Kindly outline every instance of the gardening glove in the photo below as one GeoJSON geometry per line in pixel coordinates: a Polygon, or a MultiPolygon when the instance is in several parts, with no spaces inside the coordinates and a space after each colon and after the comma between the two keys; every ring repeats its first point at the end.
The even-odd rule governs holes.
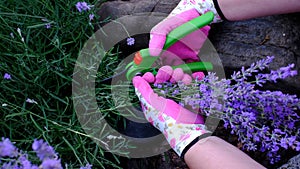
{"type": "MultiPolygon", "coordinates": [[[[174,149],[177,154],[183,158],[186,151],[202,137],[210,135],[209,131],[206,130],[203,117],[201,115],[193,113],[186,109],[181,106],[174,101],[157,95],[153,90],[149,84],[149,80],[154,83],[156,77],[152,76],[148,72],[147,76],[146,73],[143,77],[137,76],[133,78],[133,84],[135,88],[136,95],[137,95],[141,103],[144,114],[146,118],[151,124],[162,132],[173,150],[174,149]]],[[[170,78],[175,78],[171,74],[170,78]]]]}
{"type": "Polygon", "coordinates": [[[182,81],[185,85],[189,85],[192,81],[192,79],[196,79],[199,80],[203,79],[205,75],[204,74],[203,72],[196,72],[192,74],[192,76],[183,72],[184,71],[180,68],[173,69],[171,66],[162,66],[158,71],[156,76],[154,78],[154,75],[152,73],[148,72],[143,75],[143,77],[147,82],[152,83],[157,83],[155,84],[163,83],[169,81],[173,83],[175,82],[182,81]]]}
{"type": "Polygon", "coordinates": [[[150,40],[149,44],[150,54],[153,56],[160,56],[162,60],[165,65],[176,65],[192,62],[199,61],[198,52],[199,54],[200,49],[207,38],[208,33],[210,29],[210,26],[206,26],[202,28],[191,33],[177,42],[169,48],[164,53],[162,50],[165,44],[166,39],[166,35],[174,29],[183,24],[211,10],[215,15],[213,22],[220,22],[221,19],[218,13],[212,0],[181,0],[177,7],[173,10],[169,16],[153,28],[150,33],[150,40]]]}

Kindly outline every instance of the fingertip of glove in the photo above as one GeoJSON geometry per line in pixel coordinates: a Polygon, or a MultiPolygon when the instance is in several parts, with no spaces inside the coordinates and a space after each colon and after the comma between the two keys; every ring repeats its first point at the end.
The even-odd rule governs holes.
{"type": "Polygon", "coordinates": [[[182,81],[185,85],[187,85],[191,84],[192,80],[192,77],[190,75],[186,74],[184,74],[182,81]]]}
{"type": "Polygon", "coordinates": [[[173,68],[171,66],[167,65],[163,66],[158,70],[164,72],[165,72],[169,74],[172,74],[173,70],[173,68]]]}
{"type": "Polygon", "coordinates": [[[180,68],[176,68],[173,72],[171,79],[172,79],[176,82],[181,80],[182,78],[183,80],[184,74],[184,73],[182,69],[180,68]]]}
{"type": "Polygon", "coordinates": [[[141,77],[149,83],[154,83],[155,79],[154,75],[152,73],[148,72],[147,72],[141,77]]]}
{"type": "Polygon", "coordinates": [[[201,30],[207,37],[211,28],[210,26],[206,26],[202,28],[201,29],[201,30]]]}
{"type": "Polygon", "coordinates": [[[173,68],[171,66],[165,65],[167,66],[164,66],[159,69],[157,74],[155,78],[156,79],[156,83],[160,83],[168,81],[171,77],[173,73],[173,68]]]}
{"type": "Polygon", "coordinates": [[[151,56],[159,56],[162,50],[161,49],[153,48],[149,47],[149,52],[151,56]]]}
{"type": "Polygon", "coordinates": [[[206,75],[202,72],[196,72],[192,74],[193,79],[202,80],[205,76],[206,75]]]}
{"type": "Polygon", "coordinates": [[[133,85],[135,88],[139,88],[140,87],[142,83],[144,83],[145,80],[140,76],[136,76],[134,77],[133,77],[132,81],[133,85]]]}
{"type": "Polygon", "coordinates": [[[165,44],[166,39],[166,35],[162,34],[152,33],[151,36],[149,43],[149,52],[151,56],[159,56],[165,44]]]}
{"type": "Polygon", "coordinates": [[[133,78],[133,84],[136,90],[138,90],[147,101],[149,97],[149,94],[150,96],[152,92],[153,94],[153,91],[151,87],[147,81],[140,76],[137,76],[133,78]]]}

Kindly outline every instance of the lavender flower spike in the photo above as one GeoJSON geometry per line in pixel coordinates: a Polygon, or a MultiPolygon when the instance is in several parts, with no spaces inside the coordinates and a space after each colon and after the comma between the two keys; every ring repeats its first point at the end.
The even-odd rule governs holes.
{"type": "Polygon", "coordinates": [[[17,149],[13,144],[8,138],[2,138],[2,141],[0,143],[0,157],[12,157],[16,156],[17,150],[17,149]]]}
{"type": "Polygon", "coordinates": [[[297,75],[297,71],[293,69],[296,65],[292,64],[277,70],[272,70],[268,73],[259,72],[269,67],[274,57],[272,56],[253,63],[249,68],[243,68],[239,71],[234,72],[230,79],[218,79],[215,73],[209,72],[201,81],[196,81],[189,85],[179,84],[173,84],[166,86],[162,86],[154,85],[154,89],[158,92],[163,93],[167,96],[174,99],[185,106],[189,106],[202,110],[199,111],[202,115],[215,117],[224,121],[224,127],[230,129],[232,134],[236,134],[239,140],[243,145],[243,149],[266,152],[266,154],[269,159],[270,163],[274,163],[281,159],[279,152],[280,148],[286,149],[291,148],[300,152],[300,129],[294,126],[300,122],[299,110],[300,112],[300,99],[295,95],[286,94],[280,91],[260,90],[256,89],[257,86],[261,86],[267,82],[275,82],[279,79],[283,79],[297,75]],[[181,98],[173,97],[174,93],[182,96],[181,98]],[[249,77],[255,77],[254,81],[249,77]]]}
{"type": "Polygon", "coordinates": [[[91,22],[94,18],[94,14],[89,14],[89,19],[91,22]]]}
{"type": "Polygon", "coordinates": [[[4,74],[4,79],[10,80],[11,79],[11,75],[7,73],[4,74]]]}
{"type": "Polygon", "coordinates": [[[135,39],[130,37],[131,38],[127,38],[127,45],[130,46],[134,45],[135,43],[135,39]]]}
{"type": "Polygon", "coordinates": [[[92,165],[88,164],[85,165],[87,166],[81,167],[79,168],[81,169],[92,169],[92,165]]]}
{"type": "Polygon", "coordinates": [[[91,6],[89,5],[85,2],[77,2],[76,5],[77,10],[80,12],[87,11],[91,9],[91,6]]]}
{"type": "Polygon", "coordinates": [[[61,160],[59,159],[47,159],[43,161],[41,165],[42,167],[40,168],[47,169],[63,169],[62,165],[61,164],[61,160]]]}
{"type": "Polygon", "coordinates": [[[55,158],[57,157],[57,155],[53,148],[54,147],[49,146],[47,142],[45,142],[42,140],[37,140],[35,139],[32,145],[32,148],[36,153],[40,160],[55,158]]]}

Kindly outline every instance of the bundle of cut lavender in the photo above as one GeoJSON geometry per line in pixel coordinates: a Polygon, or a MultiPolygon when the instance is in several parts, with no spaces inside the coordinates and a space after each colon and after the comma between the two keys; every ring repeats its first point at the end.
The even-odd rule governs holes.
{"type": "Polygon", "coordinates": [[[261,73],[262,70],[267,69],[274,58],[269,56],[265,59],[260,60],[246,69],[242,66],[241,70],[233,73],[230,79],[219,79],[215,73],[209,72],[204,79],[196,80],[191,85],[185,85],[182,83],[166,83],[153,86],[156,92],[166,95],[168,97],[177,101],[183,106],[190,106],[194,109],[200,109],[203,116],[213,116],[221,119],[224,123],[224,127],[229,128],[232,134],[236,134],[244,149],[249,150],[266,152],[271,164],[277,162],[280,158],[278,151],[280,147],[286,149],[291,148],[297,151],[300,151],[299,128],[295,125],[299,120],[299,116],[300,102],[296,95],[285,94],[280,91],[258,90],[257,86],[262,86],[267,82],[271,82],[276,83],[278,79],[283,79],[297,75],[297,73],[294,69],[294,63],[276,70],[273,70],[268,73],[261,73]]]}

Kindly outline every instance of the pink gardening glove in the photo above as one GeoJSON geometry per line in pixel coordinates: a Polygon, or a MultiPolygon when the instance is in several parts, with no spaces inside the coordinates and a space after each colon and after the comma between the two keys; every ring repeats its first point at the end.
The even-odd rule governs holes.
{"type": "Polygon", "coordinates": [[[155,78],[152,74],[152,77],[149,73],[142,76],[144,77],[137,76],[133,78],[133,84],[135,88],[136,94],[141,102],[143,111],[146,118],[151,124],[162,132],[170,145],[175,151],[179,156],[183,156],[192,143],[194,143],[200,136],[204,136],[209,134],[204,125],[204,120],[202,116],[191,112],[178,104],[172,100],[161,97],[156,94],[153,90],[149,84],[149,79],[151,83],[157,80],[155,78]]]}
{"type": "Polygon", "coordinates": [[[167,18],[154,27],[151,31],[151,38],[149,44],[150,54],[153,56],[159,56],[160,54],[164,64],[169,65],[178,65],[184,62],[190,62],[199,61],[198,53],[203,44],[207,38],[210,27],[206,26],[201,29],[194,32],[188,35],[172,46],[164,52],[162,52],[163,46],[165,45],[166,37],[172,30],[185,23],[211,10],[215,15],[212,23],[221,22],[222,20],[220,16],[225,19],[218,5],[217,1],[209,0],[181,0],[176,7],[167,18]],[[219,16],[218,11],[220,14],[219,16]]]}
{"type": "Polygon", "coordinates": [[[183,72],[184,71],[180,68],[176,68],[174,71],[172,67],[167,65],[160,68],[157,73],[156,77],[154,77],[154,75],[152,73],[148,72],[143,75],[143,78],[150,83],[158,83],[156,84],[162,83],[168,81],[172,82],[172,83],[180,81],[187,85],[191,83],[192,81],[192,79],[202,80],[204,77],[205,76],[203,72],[196,72],[192,74],[192,76],[183,72]]]}
{"type": "Polygon", "coordinates": [[[192,62],[199,61],[198,52],[199,54],[200,49],[207,38],[208,33],[211,27],[206,26],[201,29],[197,30],[183,38],[168,48],[166,52],[164,52],[160,55],[165,44],[167,34],[177,27],[201,15],[194,9],[190,10],[186,11],[174,16],[169,17],[154,27],[151,31],[151,38],[149,44],[150,54],[153,56],[160,56],[164,64],[171,65],[177,65],[182,64],[185,62],[192,62]]]}

